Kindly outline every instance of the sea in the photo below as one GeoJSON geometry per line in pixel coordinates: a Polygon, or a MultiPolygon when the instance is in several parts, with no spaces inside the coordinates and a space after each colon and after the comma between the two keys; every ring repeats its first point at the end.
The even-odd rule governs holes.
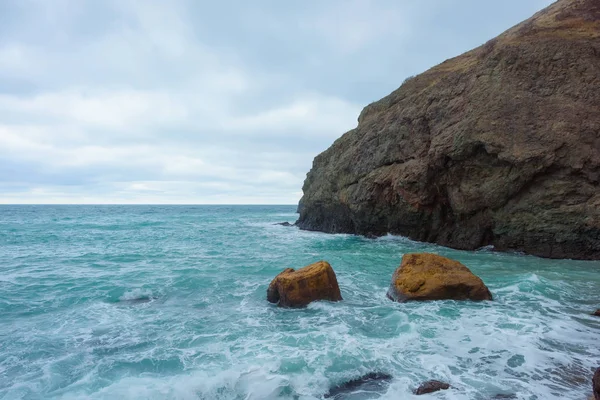
{"type": "Polygon", "coordinates": [[[296,206],[256,206],[0,205],[0,399],[204,399],[209,400],[322,399],[331,388],[373,372],[392,375],[392,380],[372,391],[359,386],[332,399],[563,399],[584,400],[591,394],[591,372],[600,365],[600,318],[591,315],[600,305],[600,261],[549,260],[521,254],[495,252],[489,248],[476,251],[459,251],[389,235],[378,239],[311,232],[274,224],[296,221],[296,206]],[[459,260],[485,281],[495,300],[484,302],[442,301],[396,304],[385,297],[391,278],[404,253],[432,252],[459,260]],[[336,271],[343,299],[340,303],[315,302],[303,309],[283,309],[266,302],[266,289],[272,278],[285,268],[299,268],[326,259],[336,271]],[[451,389],[423,396],[412,394],[419,384],[432,378],[451,384],[451,389]]]}

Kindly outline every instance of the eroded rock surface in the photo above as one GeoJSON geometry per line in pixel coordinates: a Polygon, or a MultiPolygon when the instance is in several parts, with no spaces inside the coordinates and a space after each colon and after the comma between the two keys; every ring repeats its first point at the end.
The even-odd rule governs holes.
{"type": "Polygon", "coordinates": [[[337,301],[343,300],[342,298],[335,273],[330,264],[324,261],[320,261],[297,270],[289,268],[277,275],[270,284],[267,290],[267,300],[272,303],[277,303],[282,307],[303,307],[314,301],[320,300],[337,301]]]}
{"type": "Polygon", "coordinates": [[[478,48],[445,62],[407,81],[390,95],[364,108],[358,119],[358,126],[345,134],[315,159],[303,187],[304,195],[299,205],[299,228],[310,230],[371,235],[396,234],[460,249],[473,249],[492,244],[497,250],[516,250],[550,258],[600,259],[600,0],[559,0],[541,12],[478,48]]]}
{"type": "Polygon", "coordinates": [[[480,278],[475,275],[465,266],[459,262],[442,256],[426,253],[404,254],[400,267],[393,274],[388,296],[392,300],[401,302],[408,301],[443,300],[492,300],[492,295],[487,287],[480,278]]]}

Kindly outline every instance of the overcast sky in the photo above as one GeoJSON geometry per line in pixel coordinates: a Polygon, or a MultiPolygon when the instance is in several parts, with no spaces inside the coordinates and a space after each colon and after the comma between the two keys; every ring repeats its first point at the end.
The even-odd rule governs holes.
{"type": "Polygon", "coordinates": [[[141,0],[0,0],[0,203],[224,203],[293,204],[300,198],[302,184],[314,158],[344,132],[354,127],[361,108],[397,88],[404,79],[481,44],[549,4],[552,0],[384,0],[362,1],[345,0],[259,1],[141,0]]]}

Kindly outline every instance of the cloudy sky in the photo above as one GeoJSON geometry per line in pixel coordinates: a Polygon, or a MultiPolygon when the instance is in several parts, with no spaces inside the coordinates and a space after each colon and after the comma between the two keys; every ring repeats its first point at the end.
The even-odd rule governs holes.
{"type": "Polygon", "coordinates": [[[552,2],[548,0],[387,0],[219,1],[185,0],[0,0],[0,203],[226,203],[293,204],[300,199],[302,183],[315,155],[327,148],[343,132],[354,127],[361,108],[397,88],[404,79],[481,44],[552,2]]]}

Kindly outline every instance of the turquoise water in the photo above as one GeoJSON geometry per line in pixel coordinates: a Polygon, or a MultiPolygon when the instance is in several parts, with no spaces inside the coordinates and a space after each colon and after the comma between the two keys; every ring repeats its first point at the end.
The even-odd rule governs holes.
{"type": "Polygon", "coordinates": [[[518,399],[584,399],[591,391],[591,368],[600,366],[600,319],[588,315],[600,305],[600,262],[549,260],[514,254],[500,254],[489,251],[462,252],[394,237],[376,239],[306,232],[272,223],[296,220],[295,206],[0,206],[0,399],[319,399],[330,387],[373,371],[389,373],[395,377],[380,399],[412,399],[411,390],[424,380],[437,379],[449,382],[455,389],[415,399],[487,399],[497,394],[516,394],[518,399]],[[496,299],[492,302],[441,302],[395,304],[384,297],[393,272],[405,252],[433,251],[462,261],[486,282],[496,299]],[[280,309],[265,302],[266,288],[271,279],[285,267],[297,268],[321,259],[329,260],[337,274],[344,301],[339,303],[317,302],[302,310],[280,309]]]}

